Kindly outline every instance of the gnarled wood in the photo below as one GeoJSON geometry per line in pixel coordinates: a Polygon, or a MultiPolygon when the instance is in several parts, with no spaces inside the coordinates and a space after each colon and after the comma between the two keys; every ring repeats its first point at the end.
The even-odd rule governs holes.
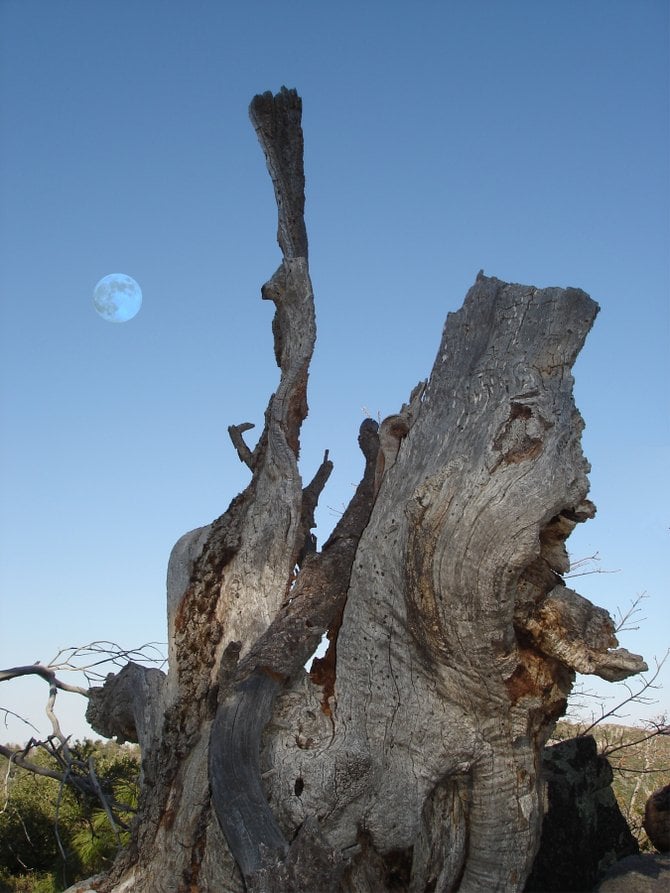
{"type": "MultiPolygon", "coordinates": [[[[299,806],[290,797],[285,772],[271,776],[272,799],[281,804],[289,826],[306,810],[322,811],[326,835],[345,851],[356,845],[360,826],[383,861],[411,851],[428,835],[430,851],[440,852],[441,826],[426,829],[427,806],[440,792],[468,791],[462,820],[470,832],[460,840],[461,854],[449,857],[464,869],[459,890],[517,890],[532,863],[542,816],[539,750],[562,710],[576,670],[602,673],[615,666],[627,675],[645,668],[640,658],[613,649],[616,641],[606,616],[577,595],[561,597],[564,623],[550,623],[550,605],[560,602],[555,590],[566,567],[560,542],[576,522],[589,516],[587,468],[579,443],[582,423],[572,401],[570,367],[595,316],[596,306],[583,292],[509,285],[480,275],[462,310],[449,317],[438,356],[413,423],[381,485],[372,516],[359,545],[338,642],[333,736],[326,747],[305,753],[288,736],[304,723],[305,707],[298,701],[273,729],[275,755],[288,750],[305,789],[299,806]],[[339,779],[347,774],[357,780],[356,795],[345,809],[339,779]],[[545,640],[532,635],[536,616],[543,616],[545,640]],[[581,615],[569,610],[579,600],[581,615]]],[[[443,874],[442,864],[413,865],[412,890],[443,874]]],[[[367,876],[368,857],[352,871],[352,890],[377,890],[367,876]]]]}
{"type": "Polygon", "coordinates": [[[480,274],[459,312],[449,315],[430,378],[415,388],[407,404],[379,425],[366,419],[358,436],[366,467],[352,501],[320,552],[312,535],[315,507],[332,467],[328,455],[306,487],[298,470],[300,427],[307,413],[306,385],[315,336],[313,299],[307,260],[300,100],[294,90],[255,97],[250,111],[275,188],[283,262],[261,291],[276,307],[273,329],[280,382],[266,409],[264,428],[253,450],[243,441],[248,422],[229,427],[232,444],[252,474],[249,485],[214,523],[183,536],[173,550],[168,571],[169,673],[152,694],[149,678],[133,669],[109,680],[95,698],[97,727],[142,740],[146,784],[132,845],[118,860],[100,890],[145,892],[215,890],[225,893],[352,893],[522,890],[537,848],[543,812],[541,749],[565,703],[577,669],[615,680],[645,668],[642,659],[618,648],[608,615],[565,586],[562,575],[570,568],[564,543],[574,526],[594,515],[580,442],[582,422],[573,402],[571,368],[597,313],[597,305],[581,290],[512,285],[480,274]],[[330,643],[326,655],[302,669],[325,632],[330,643]]]}
{"type": "MultiPolygon", "coordinates": [[[[232,852],[248,884],[257,889],[263,878],[277,878],[276,870],[267,874],[264,869],[272,852],[289,852],[289,844],[282,836],[262,791],[258,759],[262,733],[281,685],[298,675],[326,631],[339,625],[357,545],[369,517],[373,496],[373,483],[378,451],[377,424],[367,419],[360,428],[359,443],[366,459],[365,473],[353,499],[319,554],[310,556],[274,622],[235,669],[220,677],[222,702],[217,711],[210,735],[210,779],[213,805],[232,852]]],[[[339,862],[334,852],[327,847],[320,855],[331,867],[339,862]]],[[[312,856],[320,845],[320,835],[310,834],[312,856]]],[[[298,836],[290,848],[305,848],[305,839],[298,836]]],[[[319,675],[319,682],[328,689],[327,674],[319,675]]],[[[327,659],[320,664],[330,667],[327,659]]]]}

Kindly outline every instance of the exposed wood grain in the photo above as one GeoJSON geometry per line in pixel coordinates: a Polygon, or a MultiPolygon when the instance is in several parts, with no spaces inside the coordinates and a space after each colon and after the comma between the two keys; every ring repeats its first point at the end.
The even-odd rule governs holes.
{"type": "Polygon", "coordinates": [[[304,172],[300,98],[286,88],[254,98],[250,111],[275,189],[282,263],[261,291],[275,306],[273,334],[280,381],[266,408],[264,428],[253,451],[243,441],[248,424],[230,425],[230,437],[252,480],[218,520],[183,537],[174,548],[168,572],[169,674],[153,695],[143,679],[111,678],[99,698],[99,727],[141,737],[141,728],[152,729],[143,758],[149,775],[131,848],[120,856],[103,887],[108,893],[215,890],[231,893],[377,893],[393,890],[475,893],[522,890],[538,844],[543,812],[542,747],[564,707],[577,669],[615,680],[643,669],[643,660],[618,647],[609,616],[566,587],[562,577],[570,567],[564,542],[576,525],[594,516],[570,370],[598,311],[583,291],[509,284],[480,274],[457,313],[449,314],[431,376],[414,389],[407,404],[379,426],[366,419],[358,436],[366,467],[352,501],[320,552],[312,535],[315,507],[332,468],[328,455],[306,487],[298,470],[301,425],[307,413],[307,379],[316,333],[304,218],[304,172]],[[302,667],[326,632],[331,645],[308,676],[302,667]]]}

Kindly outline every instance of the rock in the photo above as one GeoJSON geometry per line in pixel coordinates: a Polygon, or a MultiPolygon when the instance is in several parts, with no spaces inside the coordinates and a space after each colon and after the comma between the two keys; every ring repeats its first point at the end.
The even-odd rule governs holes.
{"type": "Polygon", "coordinates": [[[651,794],[646,803],[643,824],[644,829],[653,846],[661,853],[670,852],[670,784],[660,789],[651,794]]]}
{"type": "Polygon", "coordinates": [[[596,893],[666,893],[670,888],[670,856],[648,853],[624,858],[611,868],[602,882],[596,889],[596,893]]]}
{"type": "Polygon", "coordinates": [[[98,874],[85,880],[79,881],[63,892],[66,893],[96,893],[99,884],[104,880],[106,876],[102,874],[98,874]]]}
{"type": "Polygon", "coordinates": [[[571,739],[545,749],[543,769],[547,781],[548,809],[544,817],[540,849],[525,888],[528,893],[591,891],[609,867],[619,859],[638,852],[638,845],[617,805],[611,786],[613,775],[609,762],[597,753],[595,740],[590,736],[571,739]]]}

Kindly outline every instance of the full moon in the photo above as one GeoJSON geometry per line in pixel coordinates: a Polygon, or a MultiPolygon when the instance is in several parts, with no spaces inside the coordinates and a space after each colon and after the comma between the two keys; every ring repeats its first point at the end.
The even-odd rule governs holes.
{"type": "Polygon", "coordinates": [[[96,312],[107,321],[119,323],[132,319],[138,312],[142,303],[142,292],[137,282],[130,276],[118,273],[114,273],[105,276],[96,285],[93,295],[93,302],[96,312]]]}

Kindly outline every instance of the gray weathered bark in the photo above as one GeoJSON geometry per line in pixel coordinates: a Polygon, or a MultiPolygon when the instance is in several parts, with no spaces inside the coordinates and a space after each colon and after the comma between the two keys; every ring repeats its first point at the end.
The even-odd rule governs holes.
{"type": "Polygon", "coordinates": [[[277,200],[282,264],[261,292],[276,305],[273,329],[281,381],[266,410],[264,429],[253,452],[243,440],[248,424],[230,426],[231,441],[252,474],[250,483],[218,520],[183,537],[174,548],[168,572],[169,673],[163,678],[132,667],[94,693],[91,719],[100,731],[142,741],[145,785],[133,842],[98,888],[110,891],[343,891],[521,891],[537,848],[544,807],[539,755],[565,703],[577,669],[617,680],[645,668],[642,659],[618,648],[610,617],[563,584],[568,563],[564,542],[575,525],[593,516],[580,437],[583,423],[573,403],[571,368],[596,315],[597,305],[581,290],[510,285],[480,274],[459,312],[449,315],[432,373],[396,414],[378,425],[367,419],[358,434],[366,469],[352,502],[320,552],[311,533],[315,507],[332,467],[327,455],[312,482],[304,488],[298,468],[299,432],[307,411],[306,384],[315,335],[313,295],[308,272],[300,100],[294,90],[255,97],[250,114],[266,157],[277,200]],[[326,631],[331,645],[308,675],[302,668],[326,631]]]}

